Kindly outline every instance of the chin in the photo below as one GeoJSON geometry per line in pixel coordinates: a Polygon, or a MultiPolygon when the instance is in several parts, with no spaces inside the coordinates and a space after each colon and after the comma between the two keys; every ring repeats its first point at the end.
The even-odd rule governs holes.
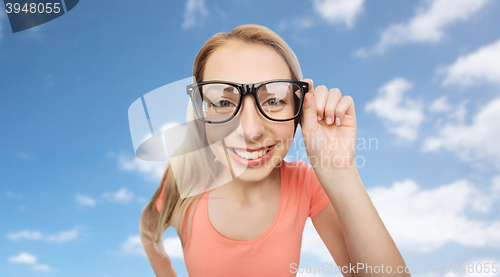
{"type": "Polygon", "coordinates": [[[274,153],[268,160],[261,164],[256,166],[243,165],[237,162],[231,157],[230,159],[233,170],[238,179],[246,181],[260,181],[264,179],[278,166],[280,162],[284,158],[278,153],[274,153]]]}
{"type": "Polygon", "coordinates": [[[249,182],[256,182],[264,180],[271,173],[274,168],[270,164],[268,165],[263,165],[256,167],[242,167],[241,169],[239,164],[237,168],[233,167],[233,171],[237,172],[239,171],[239,174],[236,174],[238,180],[249,182]]]}

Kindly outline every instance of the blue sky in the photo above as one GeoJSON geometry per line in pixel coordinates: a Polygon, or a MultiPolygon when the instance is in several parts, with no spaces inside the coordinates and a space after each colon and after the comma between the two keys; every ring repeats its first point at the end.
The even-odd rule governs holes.
{"type": "MultiPolygon", "coordinates": [[[[240,25],[251,23],[263,25],[275,31],[291,46],[299,60],[304,77],[331,88],[336,87],[354,99],[358,125],[358,141],[374,139],[379,143],[357,150],[358,170],[374,204],[409,266],[422,266],[423,271],[412,275],[444,276],[444,263],[500,263],[500,145],[497,140],[500,133],[500,29],[498,25],[500,2],[489,0],[364,1],[360,0],[263,1],[206,1],[202,0],[170,1],[107,0],[103,1],[82,1],[66,15],[32,29],[12,34],[5,10],[0,10],[0,119],[2,151],[0,182],[0,276],[155,276],[138,240],[138,221],[143,208],[158,186],[164,164],[160,162],[145,162],[135,158],[127,115],[128,108],[139,97],[159,87],[191,76],[194,58],[207,39],[219,32],[227,32],[240,25]],[[428,264],[439,265],[439,273],[428,273],[428,264]]],[[[304,233],[301,266],[334,263],[308,222],[304,233]]],[[[180,276],[188,276],[173,229],[165,233],[165,245],[180,276]]],[[[169,109],[172,122],[184,122],[187,96],[181,93],[169,109]]],[[[289,160],[300,160],[305,154],[297,148],[289,152],[289,160]]],[[[298,276],[328,276],[317,272],[298,276]]]]}

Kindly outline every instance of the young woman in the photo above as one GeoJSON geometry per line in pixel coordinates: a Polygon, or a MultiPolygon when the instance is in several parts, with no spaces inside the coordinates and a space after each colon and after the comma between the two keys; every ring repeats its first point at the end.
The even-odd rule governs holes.
{"type": "Polygon", "coordinates": [[[273,31],[258,25],[243,25],[228,33],[218,33],[206,42],[196,58],[193,68],[195,83],[187,88],[191,101],[188,110],[188,131],[183,146],[170,159],[159,187],[141,215],[140,235],[146,254],[157,276],[177,276],[162,242],[164,231],[170,226],[175,227],[181,240],[189,276],[295,276],[299,262],[302,234],[307,217],[311,217],[313,224],[344,276],[361,276],[377,274],[365,268],[382,267],[396,276],[410,276],[404,271],[405,263],[367,194],[354,163],[356,132],[356,120],[353,98],[342,95],[339,89],[328,89],[324,86],[314,87],[311,79],[303,79],[296,57],[287,44],[273,31]],[[284,162],[298,125],[300,123],[310,165],[303,162],[284,162]],[[194,144],[204,151],[190,152],[194,144]]]}

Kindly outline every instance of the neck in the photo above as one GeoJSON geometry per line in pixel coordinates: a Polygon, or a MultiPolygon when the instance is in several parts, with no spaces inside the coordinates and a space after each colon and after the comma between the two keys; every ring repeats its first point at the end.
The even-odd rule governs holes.
{"type": "Polygon", "coordinates": [[[278,167],[273,168],[270,174],[262,180],[254,181],[246,181],[238,178],[232,179],[231,175],[228,168],[224,166],[225,168],[224,173],[218,176],[217,179],[222,180],[227,180],[229,181],[213,190],[219,196],[237,199],[241,203],[248,203],[258,201],[270,195],[273,190],[279,189],[280,179],[280,168],[278,167]]]}

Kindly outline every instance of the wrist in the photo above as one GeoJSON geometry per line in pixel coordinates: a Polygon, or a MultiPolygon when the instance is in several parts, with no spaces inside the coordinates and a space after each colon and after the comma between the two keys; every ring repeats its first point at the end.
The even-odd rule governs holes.
{"type": "Polygon", "coordinates": [[[340,183],[344,180],[351,179],[354,177],[360,176],[356,166],[351,167],[338,168],[324,167],[313,167],[315,172],[318,179],[322,184],[331,183],[340,183]]]}
{"type": "Polygon", "coordinates": [[[316,153],[310,155],[308,152],[308,158],[310,163],[312,167],[318,170],[325,171],[350,171],[356,169],[355,153],[351,152],[336,152],[326,149],[316,153]]]}
{"type": "Polygon", "coordinates": [[[344,157],[338,155],[333,158],[327,155],[319,159],[314,158],[310,159],[311,166],[316,170],[314,171],[323,172],[349,172],[356,171],[357,167],[353,155],[347,155],[344,157]]]}

